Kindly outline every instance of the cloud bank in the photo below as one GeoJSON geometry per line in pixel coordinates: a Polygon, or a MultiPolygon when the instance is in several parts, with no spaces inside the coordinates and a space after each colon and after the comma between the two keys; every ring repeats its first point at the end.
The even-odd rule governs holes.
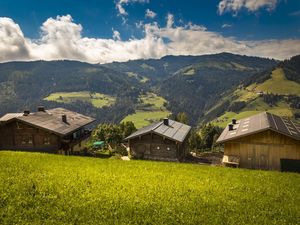
{"type": "Polygon", "coordinates": [[[218,7],[218,11],[220,15],[224,14],[226,12],[232,12],[235,14],[242,9],[245,9],[249,11],[250,12],[254,12],[260,9],[261,8],[265,8],[269,11],[274,10],[278,2],[278,0],[223,0],[219,2],[218,7]]]}
{"type": "Polygon", "coordinates": [[[193,55],[210,54],[224,52],[228,52],[280,59],[284,59],[300,53],[300,39],[274,40],[246,41],[225,37],[218,33],[209,31],[205,27],[190,23],[180,26],[174,26],[174,16],[169,14],[166,19],[166,27],[160,27],[156,22],[140,25],[144,33],[144,37],[140,39],[121,40],[119,31],[113,30],[112,39],[91,38],[82,36],[83,27],[79,24],[75,23],[70,15],[60,16],[47,19],[41,26],[41,35],[39,39],[33,40],[25,37],[19,25],[9,18],[0,18],[0,62],[19,60],[57,60],[62,59],[77,60],[92,63],[105,63],[115,61],[124,61],[137,59],[158,58],[168,55],[193,55]]]}

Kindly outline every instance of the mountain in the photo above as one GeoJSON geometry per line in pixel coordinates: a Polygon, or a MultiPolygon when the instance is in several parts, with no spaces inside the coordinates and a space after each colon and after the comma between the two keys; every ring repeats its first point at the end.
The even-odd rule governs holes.
{"type": "MultiPolygon", "coordinates": [[[[129,113],[134,112],[133,104],[139,93],[139,83],[135,78],[131,78],[126,75],[99,65],[95,65],[73,61],[36,61],[34,62],[12,62],[0,64],[0,115],[9,112],[22,111],[25,109],[35,110],[37,106],[42,104],[47,107],[55,107],[60,106],[96,117],[100,121],[119,121],[129,113]],[[91,95],[91,99],[100,94],[116,98],[115,104],[107,107],[98,108],[93,106],[93,104],[87,101],[77,101],[70,103],[44,100],[48,95],[61,92],[68,93],[83,93],[88,92],[97,94],[91,95]]],[[[102,97],[97,100],[100,101],[102,97]]]]}
{"type": "Polygon", "coordinates": [[[121,63],[110,63],[103,66],[128,74],[133,74],[137,77],[147,77],[150,88],[154,90],[168,101],[167,107],[172,113],[187,112],[191,124],[197,124],[199,118],[203,117],[205,111],[215,104],[221,94],[225,91],[235,86],[245,79],[265,70],[272,68],[279,62],[273,60],[255,57],[244,56],[227,53],[220,54],[196,56],[167,56],[157,60],[152,59],[148,60],[138,60],[121,63]]]}
{"type": "Polygon", "coordinates": [[[300,55],[299,55],[279,63],[276,67],[261,73],[258,73],[246,79],[237,86],[228,91],[223,93],[221,99],[216,104],[206,111],[200,122],[205,123],[212,120],[214,124],[223,127],[228,123],[229,123],[231,118],[236,117],[237,119],[252,115],[262,111],[266,111],[283,116],[287,116],[300,121],[300,55]]]}
{"type": "Polygon", "coordinates": [[[220,54],[196,56],[167,56],[160,59],[137,60],[99,65],[73,61],[45,61],[0,63],[0,115],[9,112],[22,111],[26,109],[34,110],[39,105],[43,105],[47,108],[54,107],[64,107],[96,118],[98,122],[111,122],[118,123],[125,118],[134,120],[138,117],[141,124],[146,124],[158,119],[159,115],[177,114],[179,112],[187,112],[190,124],[196,125],[200,122],[204,122],[222,115],[230,105],[226,103],[230,97],[234,98],[233,90],[246,82],[251,83],[253,79],[261,79],[266,75],[265,71],[272,71],[278,64],[284,64],[284,74],[295,83],[299,77],[295,73],[296,64],[289,61],[281,62],[264,58],[244,56],[227,53],[220,54]],[[152,117],[151,111],[155,112],[152,117]]]}

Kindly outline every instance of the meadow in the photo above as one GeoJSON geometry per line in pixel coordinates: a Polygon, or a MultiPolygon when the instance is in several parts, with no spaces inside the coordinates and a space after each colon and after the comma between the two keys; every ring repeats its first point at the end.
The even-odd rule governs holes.
{"type": "Polygon", "coordinates": [[[257,85],[256,90],[258,90],[270,93],[277,94],[288,95],[286,94],[292,95],[296,95],[300,96],[300,85],[296,82],[286,79],[283,69],[279,68],[276,68],[272,73],[271,79],[268,80],[261,84],[257,85]]]}
{"type": "Polygon", "coordinates": [[[158,121],[170,115],[170,112],[164,107],[164,103],[166,103],[166,100],[160,96],[159,96],[154,93],[152,93],[148,92],[148,93],[139,96],[139,103],[137,107],[137,109],[134,113],[127,116],[122,120],[122,122],[131,121],[135,124],[136,128],[141,128],[150,124],[154,121],[158,121]]]}
{"type": "Polygon", "coordinates": [[[90,102],[94,107],[101,108],[104,106],[109,106],[114,104],[116,100],[116,98],[112,96],[103,94],[101,93],[93,93],[86,91],[82,91],[80,92],[59,92],[53,93],[46,97],[44,100],[51,101],[67,103],[73,103],[77,101],[79,101],[90,102]]]}
{"type": "Polygon", "coordinates": [[[53,155],[38,153],[29,153],[0,151],[0,224],[164,224],[281,224],[298,224],[300,217],[300,174],[225,168],[191,164],[144,161],[123,161],[116,159],[106,159],[53,155]]]}
{"type": "MultiPolygon", "coordinates": [[[[286,79],[284,72],[281,68],[275,69],[272,73],[271,78],[260,84],[253,84],[245,88],[237,88],[233,94],[233,96],[236,96],[236,101],[244,101],[248,103],[243,109],[238,112],[226,112],[221,116],[211,122],[216,126],[225,127],[229,123],[230,123],[232,118],[240,119],[254,115],[258,113],[266,111],[280,116],[286,116],[292,118],[295,112],[300,112],[298,109],[291,108],[289,104],[283,99],[279,100],[274,106],[269,106],[265,101],[264,103],[263,97],[259,96],[258,92],[262,91],[265,93],[271,93],[280,95],[284,95],[288,94],[300,96],[300,86],[298,83],[286,79]]],[[[230,100],[230,98],[228,97],[223,100],[230,100]]],[[[215,109],[213,107],[210,111],[215,109]]]]}

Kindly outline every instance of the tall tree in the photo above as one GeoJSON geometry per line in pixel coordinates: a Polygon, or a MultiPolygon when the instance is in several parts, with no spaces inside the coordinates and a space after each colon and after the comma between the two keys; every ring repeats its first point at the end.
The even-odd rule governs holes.
{"type": "Polygon", "coordinates": [[[186,113],[184,112],[180,112],[176,115],[175,119],[176,121],[186,124],[188,123],[188,118],[186,113]]]}

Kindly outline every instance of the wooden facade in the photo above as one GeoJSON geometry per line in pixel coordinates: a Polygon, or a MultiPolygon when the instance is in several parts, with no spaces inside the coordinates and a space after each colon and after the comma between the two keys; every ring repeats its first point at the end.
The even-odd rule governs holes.
{"type": "Polygon", "coordinates": [[[266,130],[261,132],[244,136],[236,139],[225,141],[224,155],[231,156],[236,156],[240,158],[240,167],[252,169],[277,170],[281,170],[281,160],[300,160],[300,141],[294,139],[290,137],[271,130],[266,130]]]}
{"type": "Polygon", "coordinates": [[[76,154],[82,150],[87,139],[90,135],[90,133],[81,128],[66,136],[60,136],[52,132],[41,129],[37,127],[26,124],[19,121],[12,121],[12,122],[0,125],[0,149],[7,150],[16,150],[33,151],[53,153],[66,154],[76,154]]]}
{"type": "Polygon", "coordinates": [[[9,113],[0,118],[0,150],[15,150],[34,151],[65,154],[78,154],[84,147],[84,145],[91,133],[90,131],[85,129],[86,126],[95,121],[94,119],[62,108],[58,108],[46,110],[41,105],[37,112],[31,113],[27,110],[22,113],[9,113]]]}
{"type": "Polygon", "coordinates": [[[129,140],[129,146],[131,155],[136,158],[141,159],[161,160],[168,161],[179,161],[183,160],[186,155],[186,139],[183,143],[168,139],[160,135],[153,133],[148,133],[134,138],[129,140]]]}
{"type": "Polygon", "coordinates": [[[0,126],[0,149],[17,150],[24,150],[39,151],[43,150],[44,151],[53,152],[57,151],[60,147],[60,138],[56,135],[45,131],[20,122],[13,121],[13,122],[8,123],[0,126]]]}

